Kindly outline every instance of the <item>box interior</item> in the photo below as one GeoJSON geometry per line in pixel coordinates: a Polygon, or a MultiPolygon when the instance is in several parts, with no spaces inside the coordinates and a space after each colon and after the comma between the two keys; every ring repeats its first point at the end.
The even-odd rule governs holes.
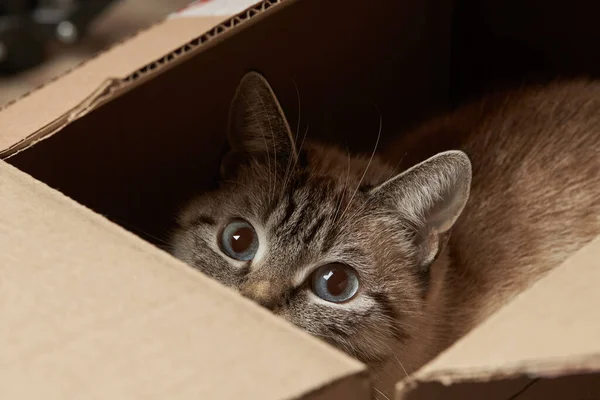
{"type": "Polygon", "coordinates": [[[298,126],[301,135],[308,127],[308,135],[346,145],[353,151],[371,151],[377,135],[381,113],[383,139],[395,136],[437,112],[491,88],[548,78],[558,70],[576,74],[599,74],[600,56],[590,50],[600,38],[593,19],[600,7],[596,2],[573,0],[568,8],[540,1],[456,1],[386,0],[371,8],[356,0],[287,0],[271,15],[204,50],[198,47],[185,61],[163,71],[153,71],[154,77],[69,125],[55,135],[8,159],[10,163],[159,246],[166,238],[178,208],[195,193],[214,186],[220,157],[225,150],[225,131],[228,106],[239,78],[249,69],[261,70],[271,82],[293,127],[298,126]]]}
{"type": "Polygon", "coordinates": [[[270,80],[290,120],[290,125],[296,127],[300,109],[300,130],[327,140],[341,139],[353,150],[372,150],[379,127],[379,112],[384,114],[383,134],[391,134],[415,122],[416,113],[430,111],[428,104],[443,105],[446,101],[449,66],[449,2],[443,7],[419,0],[399,2],[386,1],[382,8],[366,8],[358,1],[287,0],[277,13],[243,29],[236,34],[156,76],[123,95],[70,124],[57,134],[8,159],[11,164],[156,244],[164,240],[178,208],[196,192],[214,186],[221,155],[225,149],[225,131],[229,104],[239,79],[249,69],[259,70],[270,80]]]}
{"type": "Polygon", "coordinates": [[[584,75],[597,77],[600,73],[600,53],[590,50],[596,47],[600,34],[596,19],[600,12],[600,3],[586,0],[563,1],[559,0],[459,0],[454,2],[453,41],[453,71],[452,84],[459,96],[479,94],[499,86],[519,84],[526,82],[543,82],[551,78],[584,75]]]}
{"type": "Polygon", "coordinates": [[[217,177],[219,160],[225,149],[225,130],[229,103],[239,79],[249,69],[261,70],[272,84],[293,127],[298,126],[301,134],[308,128],[308,134],[344,145],[355,151],[371,151],[377,135],[381,112],[383,140],[400,133],[426,118],[483,90],[551,76],[557,68],[575,73],[597,74],[600,70],[600,55],[589,51],[600,36],[592,17],[600,5],[582,0],[571,1],[569,11],[538,1],[452,1],[389,0],[378,3],[378,7],[367,7],[359,0],[333,0],[325,3],[318,0],[288,0],[280,10],[218,43],[174,66],[71,124],[50,138],[8,159],[10,163],[157,245],[166,239],[177,209],[196,192],[212,187],[217,177]]]}

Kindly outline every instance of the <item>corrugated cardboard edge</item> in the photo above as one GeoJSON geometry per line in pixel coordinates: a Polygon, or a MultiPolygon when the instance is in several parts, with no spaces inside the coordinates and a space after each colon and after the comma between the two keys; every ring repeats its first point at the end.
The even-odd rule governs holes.
{"type": "MultiPolygon", "coordinates": [[[[0,159],[7,159],[37,143],[55,134],[71,123],[107,102],[125,93],[140,84],[166,71],[170,68],[192,57],[232,35],[239,33],[241,29],[255,23],[277,9],[293,3],[297,0],[264,0],[229,18],[198,37],[184,44],[175,50],[147,64],[123,78],[109,78],[83,101],[75,107],[65,111],[61,116],[5,149],[0,150],[0,159]]],[[[48,85],[59,83],[60,79],[76,70],[83,68],[92,60],[101,56],[111,49],[109,49],[85,61],[56,78],[21,97],[20,100],[35,94],[35,92],[48,85]]],[[[119,43],[111,48],[121,46],[133,38],[166,22],[168,17],[160,22],[119,43]]],[[[0,109],[1,111],[17,103],[15,101],[0,109]]]]}
{"type": "Polygon", "coordinates": [[[600,372],[600,352],[593,350],[584,355],[580,354],[560,357],[550,355],[499,364],[476,368],[456,368],[443,366],[448,358],[456,358],[471,340],[471,337],[477,336],[483,327],[493,325],[496,319],[506,309],[512,309],[528,296],[530,292],[536,291],[545,286],[547,280],[553,280],[553,275],[560,273],[563,268],[568,268],[579,263],[584,259],[583,266],[593,259],[600,249],[600,235],[580,249],[557,268],[549,273],[483,323],[406,380],[399,382],[396,387],[396,399],[401,400],[405,399],[421,386],[426,384],[437,383],[447,386],[463,383],[484,383],[518,378],[539,379],[550,379],[567,376],[581,375],[600,372]]]}
{"type": "Polygon", "coordinates": [[[7,149],[0,152],[0,159],[7,159],[32,146],[45,139],[50,137],[72,122],[83,116],[93,109],[97,108],[103,100],[111,97],[111,93],[119,86],[120,80],[116,79],[108,79],[97,89],[93,92],[80,104],[49,124],[43,127],[7,149]]]}
{"type": "Polygon", "coordinates": [[[591,354],[587,357],[560,358],[548,360],[533,360],[526,362],[504,365],[499,368],[484,369],[438,370],[423,376],[415,376],[399,383],[397,387],[398,400],[403,400],[402,395],[407,394],[421,385],[437,381],[445,386],[461,383],[481,383],[523,377],[534,379],[538,378],[549,379],[565,376],[594,373],[600,371],[600,354],[591,354]]]}
{"type": "Polygon", "coordinates": [[[201,51],[205,50],[207,43],[213,45],[225,39],[233,34],[242,31],[238,28],[247,27],[258,22],[272,12],[277,11],[296,2],[298,0],[264,0],[233,16],[202,35],[188,42],[175,51],[164,56],[146,65],[122,80],[123,86],[129,85],[151,79],[163,72],[169,67],[172,67],[199,53],[201,51]]]}

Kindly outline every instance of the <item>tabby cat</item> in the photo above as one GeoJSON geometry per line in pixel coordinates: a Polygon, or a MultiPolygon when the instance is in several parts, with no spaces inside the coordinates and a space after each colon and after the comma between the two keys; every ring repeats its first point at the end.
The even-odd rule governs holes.
{"type": "Polygon", "coordinates": [[[351,156],[337,147],[295,139],[272,89],[260,74],[252,72],[244,76],[232,101],[228,135],[231,151],[222,162],[222,183],[218,190],[195,197],[179,216],[179,227],[172,239],[172,254],[312,334],[332,344],[370,366],[380,381],[380,390],[389,394],[392,383],[418,368],[600,232],[600,83],[584,80],[553,83],[492,96],[432,122],[388,147],[386,154],[374,156],[351,156]],[[406,155],[399,174],[393,171],[399,159],[406,155]]]}

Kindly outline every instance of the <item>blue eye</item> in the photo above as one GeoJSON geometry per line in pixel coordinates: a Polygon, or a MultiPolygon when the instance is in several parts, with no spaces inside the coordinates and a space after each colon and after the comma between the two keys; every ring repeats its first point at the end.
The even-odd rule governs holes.
{"type": "Polygon", "coordinates": [[[330,302],[339,303],[349,300],[358,292],[359,284],[358,275],[354,269],[346,265],[339,263],[331,263],[320,267],[313,272],[311,280],[311,287],[314,293],[322,299],[330,302]]]}
{"type": "Polygon", "coordinates": [[[249,261],[253,259],[258,249],[259,244],[257,235],[255,230],[251,224],[244,220],[239,219],[228,223],[221,232],[220,246],[222,251],[228,256],[234,259],[242,261],[249,261]]]}

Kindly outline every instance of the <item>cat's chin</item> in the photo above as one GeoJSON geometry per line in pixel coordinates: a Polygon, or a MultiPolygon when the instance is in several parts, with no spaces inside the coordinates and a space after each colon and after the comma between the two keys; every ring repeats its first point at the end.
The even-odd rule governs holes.
{"type": "Polygon", "coordinates": [[[437,335],[444,332],[444,326],[440,325],[444,319],[442,318],[445,309],[446,285],[445,277],[449,265],[448,250],[444,249],[437,260],[431,265],[431,280],[427,300],[427,305],[423,318],[412,322],[419,326],[420,337],[411,337],[406,343],[399,343],[394,350],[394,354],[388,358],[384,362],[368,365],[373,380],[373,384],[377,391],[391,399],[394,398],[395,387],[398,382],[406,378],[429,362],[449,345],[437,335]]]}
{"type": "Polygon", "coordinates": [[[403,344],[396,349],[396,353],[383,362],[368,366],[372,381],[373,386],[378,394],[382,394],[390,399],[395,398],[395,388],[398,382],[408,377],[432,359],[435,355],[422,352],[408,354],[406,351],[407,348],[413,349],[418,348],[428,348],[420,343],[415,345],[409,344],[403,344]]]}
{"type": "Polygon", "coordinates": [[[397,360],[391,358],[386,362],[378,366],[368,367],[371,374],[372,383],[377,393],[385,396],[390,399],[395,398],[395,387],[398,381],[409,375],[412,371],[407,370],[404,366],[399,364],[397,360]]]}

